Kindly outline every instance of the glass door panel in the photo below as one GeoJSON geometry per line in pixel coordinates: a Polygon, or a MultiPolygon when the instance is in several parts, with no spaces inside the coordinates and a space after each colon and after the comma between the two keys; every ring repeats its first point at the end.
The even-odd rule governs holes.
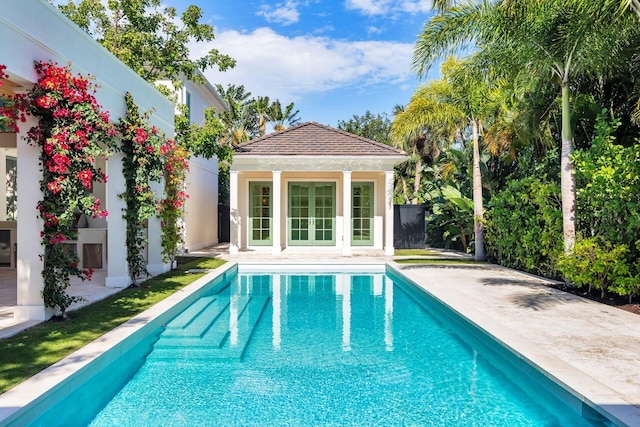
{"type": "Polygon", "coordinates": [[[332,244],[334,241],[334,223],[335,219],[334,206],[334,184],[315,184],[315,228],[315,239],[316,243],[321,242],[326,242],[332,244]]]}
{"type": "Polygon", "coordinates": [[[289,215],[288,245],[335,245],[335,235],[334,231],[335,223],[335,183],[289,183],[289,215]]]}
{"type": "Polygon", "coordinates": [[[351,243],[355,246],[359,245],[366,246],[373,245],[373,183],[354,183],[352,186],[352,236],[351,243]]]}
{"type": "Polygon", "coordinates": [[[272,183],[268,182],[250,182],[249,199],[249,245],[268,245],[272,244],[272,183]]]}

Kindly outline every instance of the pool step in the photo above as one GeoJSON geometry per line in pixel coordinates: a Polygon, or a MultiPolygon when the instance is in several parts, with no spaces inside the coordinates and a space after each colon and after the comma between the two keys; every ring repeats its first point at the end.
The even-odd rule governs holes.
{"type": "MultiPolygon", "coordinates": [[[[220,304],[222,301],[220,296],[208,296],[206,297],[202,297],[196,301],[183,312],[166,325],[166,331],[183,331],[193,324],[196,319],[201,319],[204,312],[209,312],[216,307],[210,307],[215,303],[220,304]]],[[[226,299],[228,305],[228,296],[226,299]]]]}
{"type": "Polygon", "coordinates": [[[232,300],[219,298],[215,302],[211,301],[207,310],[192,310],[199,313],[196,319],[186,320],[180,315],[176,320],[180,318],[180,322],[173,323],[161,335],[147,359],[152,360],[210,360],[241,359],[255,328],[270,298],[263,296],[241,296],[232,300]],[[231,322],[232,313],[236,313],[235,322],[231,322]]]}
{"type": "MultiPolygon", "coordinates": [[[[184,312],[167,324],[165,331],[161,335],[157,345],[162,345],[165,343],[172,346],[179,345],[180,340],[202,339],[206,336],[208,340],[214,339],[217,332],[216,326],[220,320],[229,317],[230,305],[230,300],[228,296],[215,296],[201,298],[184,312]]],[[[246,304],[248,298],[234,302],[235,306],[242,306],[246,304]]]]}

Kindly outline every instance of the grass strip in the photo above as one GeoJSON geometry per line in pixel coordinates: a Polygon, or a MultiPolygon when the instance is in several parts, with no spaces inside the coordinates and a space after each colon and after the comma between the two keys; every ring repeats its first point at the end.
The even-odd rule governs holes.
{"type": "Polygon", "coordinates": [[[62,322],[44,322],[9,338],[0,340],[0,394],[34,375],[164,299],[198,279],[206,273],[187,274],[188,269],[215,269],[226,261],[213,258],[200,258],[181,266],[177,269],[152,278],[144,282],[141,287],[125,289],[104,299],[70,312],[70,319],[62,322]]]}
{"type": "Polygon", "coordinates": [[[478,264],[485,264],[485,262],[481,262],[467,259],[453,258],[425,259],[417,258],[415,259],[397,259],[393,261],[399,264],[427,264],[438,265],[465,264],[469,265],[478,264]]]}
{"type": "Polygon", "coordinates": [[[442,254],[436,251],[425,249],[396,249],[393,256],[437,256],[442,254]]]}

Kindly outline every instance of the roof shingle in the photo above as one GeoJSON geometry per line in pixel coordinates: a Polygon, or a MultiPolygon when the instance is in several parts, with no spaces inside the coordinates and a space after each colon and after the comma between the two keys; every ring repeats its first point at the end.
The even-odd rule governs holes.
{"type": "Polygon", "coordinates": [[[281,131],[272,133],[239,145],[235,149],[235,156],[347,156],[391,156],[395,157],[404,155],[404,152],[381,143],[315,122],[307,122],[281,131]]]}

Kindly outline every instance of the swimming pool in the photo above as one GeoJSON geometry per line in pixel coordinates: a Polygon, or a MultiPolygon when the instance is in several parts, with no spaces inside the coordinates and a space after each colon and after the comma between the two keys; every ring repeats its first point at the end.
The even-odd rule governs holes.
{"type": "Polygon", "coordinates": [[[217,283],[190,307],[146,336],[103,369],[33,421],[33,425],[345,425],[517,425],[572,426],[589,425],[572,407],[554,396],[557,386],[531,369],[523,371],[514,357],[396,274],[380,271],[305,275],[298,272],[275,271],[267,274],[241,272],[217,283]]]}

